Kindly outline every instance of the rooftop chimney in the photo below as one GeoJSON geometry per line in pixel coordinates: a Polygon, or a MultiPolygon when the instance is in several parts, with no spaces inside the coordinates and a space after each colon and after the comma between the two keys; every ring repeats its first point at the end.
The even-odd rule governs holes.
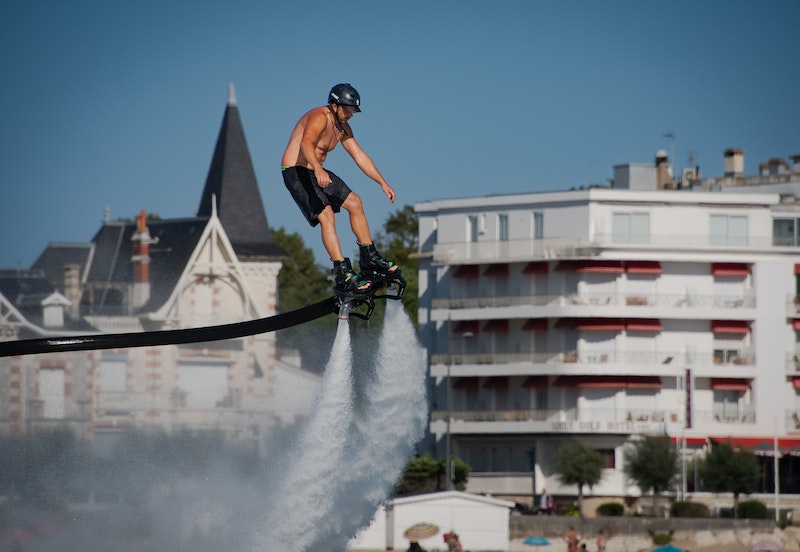
{"type": "Polygon", "coordinates": [[[744,152],[742,149],[734,148],[729,148],[724,151],[724,176],[729,177],[733,177],[742,176],[744,172],[744,152]]]}
{"type": "Polygon", "coordinates": [[[671,189],[675,188],[668,162],[668,153],[664,150],[658,150],[655,155],[656,177],[656,190],[671,189]]]}
{"type": "Polygon", "coordinates": [[[81,296],[80,279],[80,265],[75,263],[64,264],[63,285],[64,295],[70,302],[69,312],[71,317],[77,318],[79,314],[81,296]]]}
{"type": "Polygon", "coordinates": [[[132,307],[139,308],[146,304],[150,297],[149,265],[150,261],[149,252],[149,245],[155,241],[150,236],[146,221],[146,213],[143,209],[137,217],[137,228],[131,239],[133,243],[133,254],[132,258],[133,266],[133,288],[132,307]]]}

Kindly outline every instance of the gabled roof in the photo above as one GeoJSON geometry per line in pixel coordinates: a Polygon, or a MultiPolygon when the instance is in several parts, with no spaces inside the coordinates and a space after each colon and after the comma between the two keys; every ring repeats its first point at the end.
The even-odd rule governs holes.
{"type": "Polygon", "coordinates": [[[232,83],[229,88],[229,97],[197,215],[201,217],[210,217],[212,210],[212,198],[216,197],[216,206],[217,214],[240,260],[251,258],[278,258],[285,257],[286,253],[274,243],[259,190],[241,121],[232,83]]]}

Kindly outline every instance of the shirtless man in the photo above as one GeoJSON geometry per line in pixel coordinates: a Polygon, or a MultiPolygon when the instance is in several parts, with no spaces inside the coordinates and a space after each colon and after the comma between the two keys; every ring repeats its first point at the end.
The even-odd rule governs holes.
{"type": "Polygon", "coordinates": [[[395,274],[399,269],[395,264],[379,255],[373,243],[361,199],[338,176],[322,167],[327,155],[339,142],[366,175],[379,184],[391,203],[395,201],[395,192],[384,179],[372,160],[362,149],[354,137],[348,121],[355,113],[360,112],[360,95],[349,83],[334,85],[329,94],[328,105],[314,108],[303,115],[294,128],[281,162],[284,183],[311,226],[320,225],[323,245],[334,264],[333,273],[337,287],[348,292],[368,292],[372,284],[361,275],[368,271],[385,274],[395,274]],[[359,244],[360,275],[353,270],[350,260],[343,255],[335,224],[335,215],[342,207],[349,213],[350,224],[359,244]]]}

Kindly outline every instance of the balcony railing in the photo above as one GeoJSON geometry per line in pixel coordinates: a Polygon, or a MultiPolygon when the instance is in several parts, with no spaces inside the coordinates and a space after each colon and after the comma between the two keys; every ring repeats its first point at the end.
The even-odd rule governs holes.
{"type": "Polygon", "coordinates": [[[633,240],[607,233],[595,233],[591,239],[583,238],[548,238],[538,239],[496,240],[481,242],[460,242],[436,243],[433,247],[433,263],[439,265],[490,262],[506,262],[584,257],[596,254],[599,249],[662,249],[679,248],[687,250],[703,250],[707,249],[722,250],[762,250],[768,248],[793,248],[800,247],[796,240],[776,239],[771,236],[747,236],[743,238],[727,239],[705,235],[660,234],[643,236],[633,240]]]}
{"type": "Polygon", "coordinates": [[[755,357],[753,352],[744,350],[728,350],[705,353],[693,353],[670,351],[629,351],[619,352],[610,350],[581,352],[571,351],[512,353],[448,353],[431,355],[431,365],[494,365],[524,363],[537,364],[603,364],[648,365],[708,366],[715,365],[738,366],[755,366],[755,357]]]}
{"type": "MultiPolygon", "coordinates": [[[[603,428],[603,424],[638,423],[663,424],[668,423],[683,424],[683,414],[680,410],[644,409],[624,409],[571,408],[562,410],[534,409],[509,409],[491,410],[483,409],[461,410],[431,410],[431,422],[443,421],[460,422],[538,422],[560,424],[558,428],[570,428],[569,424],[575,422],[599,422],[603,428]]],[[[692,425],[756,423],[755,410],[752,406],[743,407],[718,405],[711,410],[693,410],[692,415],[692,425]]],[[[578,426],[575,430],[585,430],[585,426],[578,426]]],[[[613,425],[617,428],[626,426],[613,425]]]]}
{"type": "Polygon", "coordinates": [[[756,308],[755,295],[702,295],[668,294],[614,293],[583,293],[579,294],[547,295],[531,295],[527,294],[494,296],[436,298],[432,300],[432,309],[441,309],[495,308],[521,306],[576,306],[609,307],[621,306],[630,307],[667,307],[701,309],[715,308],[730,309],[756,308]]]}

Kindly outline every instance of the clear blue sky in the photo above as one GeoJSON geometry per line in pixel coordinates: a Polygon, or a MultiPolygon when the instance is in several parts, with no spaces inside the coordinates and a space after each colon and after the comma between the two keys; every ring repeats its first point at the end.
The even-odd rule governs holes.
{"type": "MultiPolygon", "coordinates": [[[[425,200],[503,193],[556,190],[607,182],[614,164],[651,161],[657,149],[671,150],[665,132],[675,132],[675,168],[687,167],[690,150],[706,176],[721,174],[724,148],[744,148],[746,173],[755,174],[760,161],[800,153],[800,73],[798,69],[800,9],[799,1],[498,1],[313,2],[305,1],[139,1],[135,2],[8,0],[0,4],[0,190],[0,267],[29,267],[50,241],[89,241],[99,227],[107,204],[112,218],[131,217],[143,209],[166,218],[192,216],[197,208],[226,103],[228,82],[233,84],[270,225],[300,233],[321,262],[326,261],[317,232],[309,228],[285,190],[279,172],[280,158],[291,128],[305,109],[325,103],[331,85],[348,80],[361,92],[363,111],[351,121],[357,138],[398,193],[398,203],[391,207],[377,185],[363,175],[339,147],[326,163],[363,197],[374,232],[394,209],[425,200]]],[[[345,216],[337,222],[346,252],[354,243],[345,216]]]]}

